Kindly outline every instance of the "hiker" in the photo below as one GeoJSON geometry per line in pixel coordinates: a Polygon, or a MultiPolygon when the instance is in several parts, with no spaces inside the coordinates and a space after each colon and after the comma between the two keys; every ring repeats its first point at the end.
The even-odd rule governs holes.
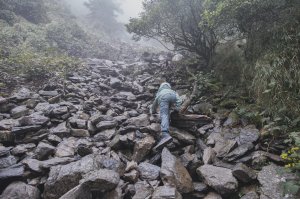
{"type": "Polygon", "coordinates": [[[160,86],[156,95],[156,97],[150,109],[150,113],[151,115],[155,113],[157,109],[158,105],[160,109],[161,129],[161,133],[162,132],[161,138],[159,142],[154,148],[154,150],[157,150],[161,148],[171,142],[172,142],[172,138],[169,133],[169,129],[170,115],[169,110],[172,105],[175,105],[175,110],[177,113],[180,109],[180,106],[182,102],[182,101],[179,96],[175,91],[171,89],[171,85],[169,83],[165,82],[160,85],[160,86]]]}

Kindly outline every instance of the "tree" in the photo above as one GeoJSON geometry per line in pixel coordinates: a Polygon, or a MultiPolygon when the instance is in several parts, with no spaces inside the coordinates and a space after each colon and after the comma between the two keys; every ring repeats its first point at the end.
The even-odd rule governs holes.
{"type": "Polygon", "coordinates": [[[91,20],[93,27],[93,28],[103,31],[109,35],[111,34],[115,34],[121,31],[122,31],[122,24],[118,22],[116,18],[118,13],[122,13],[122,11],[115,0],[90,0],[84,4],[89,8],[90,12],[89,16],[88,17],[90,22],[91,20]]]}
{"type": "Polygon", "coordinates": [[[134,18],[130,19],[130,23],[126,25],[128,32],[134,34],[132,39],[138,40],[142,37],[153,39],[157,40],[164,44],[169,43],[173,44],[176,50],[185,50],[197,54],[199,58],[205,61],[209,64],[214,52],[214,49],[217,43],[216,37],[212,29],[204,26],[200,27],[198,23],[202,21],[202,13],[203,11],[202,0],[146,0],[143,2],[144,12],[141,13],[139,18],[134,18]]]}

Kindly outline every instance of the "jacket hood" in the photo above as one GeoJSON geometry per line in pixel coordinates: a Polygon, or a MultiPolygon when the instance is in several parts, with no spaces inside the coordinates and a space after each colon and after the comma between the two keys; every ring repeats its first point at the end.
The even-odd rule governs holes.
{"type": "Polygon", "coordinates": [[[171,89],[171,85],[169,83],[165,82],[166,83],[162,83],[159,88],[158,93],[163,90],[166,89],[171,89]]]}

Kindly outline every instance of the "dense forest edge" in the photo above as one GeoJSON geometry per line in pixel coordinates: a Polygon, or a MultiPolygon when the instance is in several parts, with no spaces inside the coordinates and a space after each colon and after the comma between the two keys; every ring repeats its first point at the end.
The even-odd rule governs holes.
{"type": "MultiPolygon", "coordinates": [[[[178,81],[167,77],[180,77],[180,81],[186,81],[189,85],[190,92],[195,85],[197,92],[192,100],[194,104],[201,102],[222,108],[227,108],[232,111],[226,113],[236,125],[245,122],[255,124],[260,131],[260,140],[261,146],[264,150],[281,156],[284,162],[285,169],[300,176],[300,18],[300,0],[149,0],[144,0],[143,4],[144,10],[138,18],[132,18],[129,23],[125,26],[116,20],[116,13],[120,12],[118,4],[108,0],[89,0],[86,4],[90,14],[85,18],[79,20],[63,1],[55,0],[51,1],[43,0],[0,0],[0,97],[8,97],[18,85],[26,84],[33,88],[56,78],[66,78],[69,72],[82,67],[84,58],[95,58],[113,60],[124,60],[138,56],[151,54],[154,49],[145,49],[131,42],[127,43],[117,39],[127,32],[131,34],[133,40],[139,41],[143,38],[159,41],[170,52],[183,55],[183,59],[173,64],[171,71],[164,73],[164,77],[173,82],[178,81]],[[105,22],[97,19],[107,19],[105,22]]],[[[299,193],[300,187],[300,181],[291,181],[284,184],[287,193],[299,193]]],[[[210,106],[202,108],[204,114],[211,116],[210,106]]]]}

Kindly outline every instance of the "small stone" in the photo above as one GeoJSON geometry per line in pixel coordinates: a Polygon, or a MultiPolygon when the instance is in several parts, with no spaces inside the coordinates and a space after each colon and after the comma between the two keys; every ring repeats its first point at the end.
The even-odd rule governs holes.
{"type": "Polygon", "coordinates": [[[132,183],[136,183],[139,177],[139,172],[135,170],[132,170],[128,173],[124,174],[123,179],[124,177],[124,180],[129,182],[132,183]]]}
{"type": "Polygon", "coordinates": [[[205,196],[204,199],[222,199],[221,195],[218,194],[214,192],[211,192],[205,196]]]}
{"type": "Polygon", "coordinates": [[[29,109],[25,106],[18,106],[11,110],[11,114],[14,119],[19,118],[28,114],[29,113],[29,109]]]}
{"type": "Polygon", "coordinates": [[[232,172],[235,177],[242,182],[247,183],[256,179],[256,175],[255,171],[245,165],[241,163],[237,164],[234,168],[232,172]]]}
{"type": "Polygon", "coordinates": [[[43,160],[48,158],[48,156],[53,154],[55,150],[55,147],[49,144],[42,142],[40,142],[37,147],[35,151],[36,157],[39,160],[43,160]]]}
{"type": "Polygon", "coordinates": [[[203,160],[204,164],[210,164],[214,161],[216,154],[216,152],[210,147],[208,147],[204,150],[203,155],[203,160]]]}
{"type": "Polygon", "coordinates": [[[157,187],[154,191],[153,196],[152,194],[152,199],[182,199],[182,197],[180,193],[175,189],[177,188],[166,186],[160,186],[162,187],[157,187]]]}
{"type": "Polygon", "coordinates": [[[88,130],[80,129],[71,129],[71,135],[75,137],[89,137],[90,135],[88,130]]]}
{"type": "Polygon", "coordinates": [[[145,156],[147,156],[151,150],[155,142],[154,138],[152,136],[148,136],[140,140],[138,140],[135,144],[133,154],[133,155],[132,159],[137,162],[139,162],[143,160],[145,156]]]}
{"type": "Polygon", "coordinates": [[[39,189],[33,186],[27,184],[23,182],[18,181],[12,183],[5,189],[0,197],[2,199],[6,198],[7,199],[40,199],[40,193],[39,189]]]}

